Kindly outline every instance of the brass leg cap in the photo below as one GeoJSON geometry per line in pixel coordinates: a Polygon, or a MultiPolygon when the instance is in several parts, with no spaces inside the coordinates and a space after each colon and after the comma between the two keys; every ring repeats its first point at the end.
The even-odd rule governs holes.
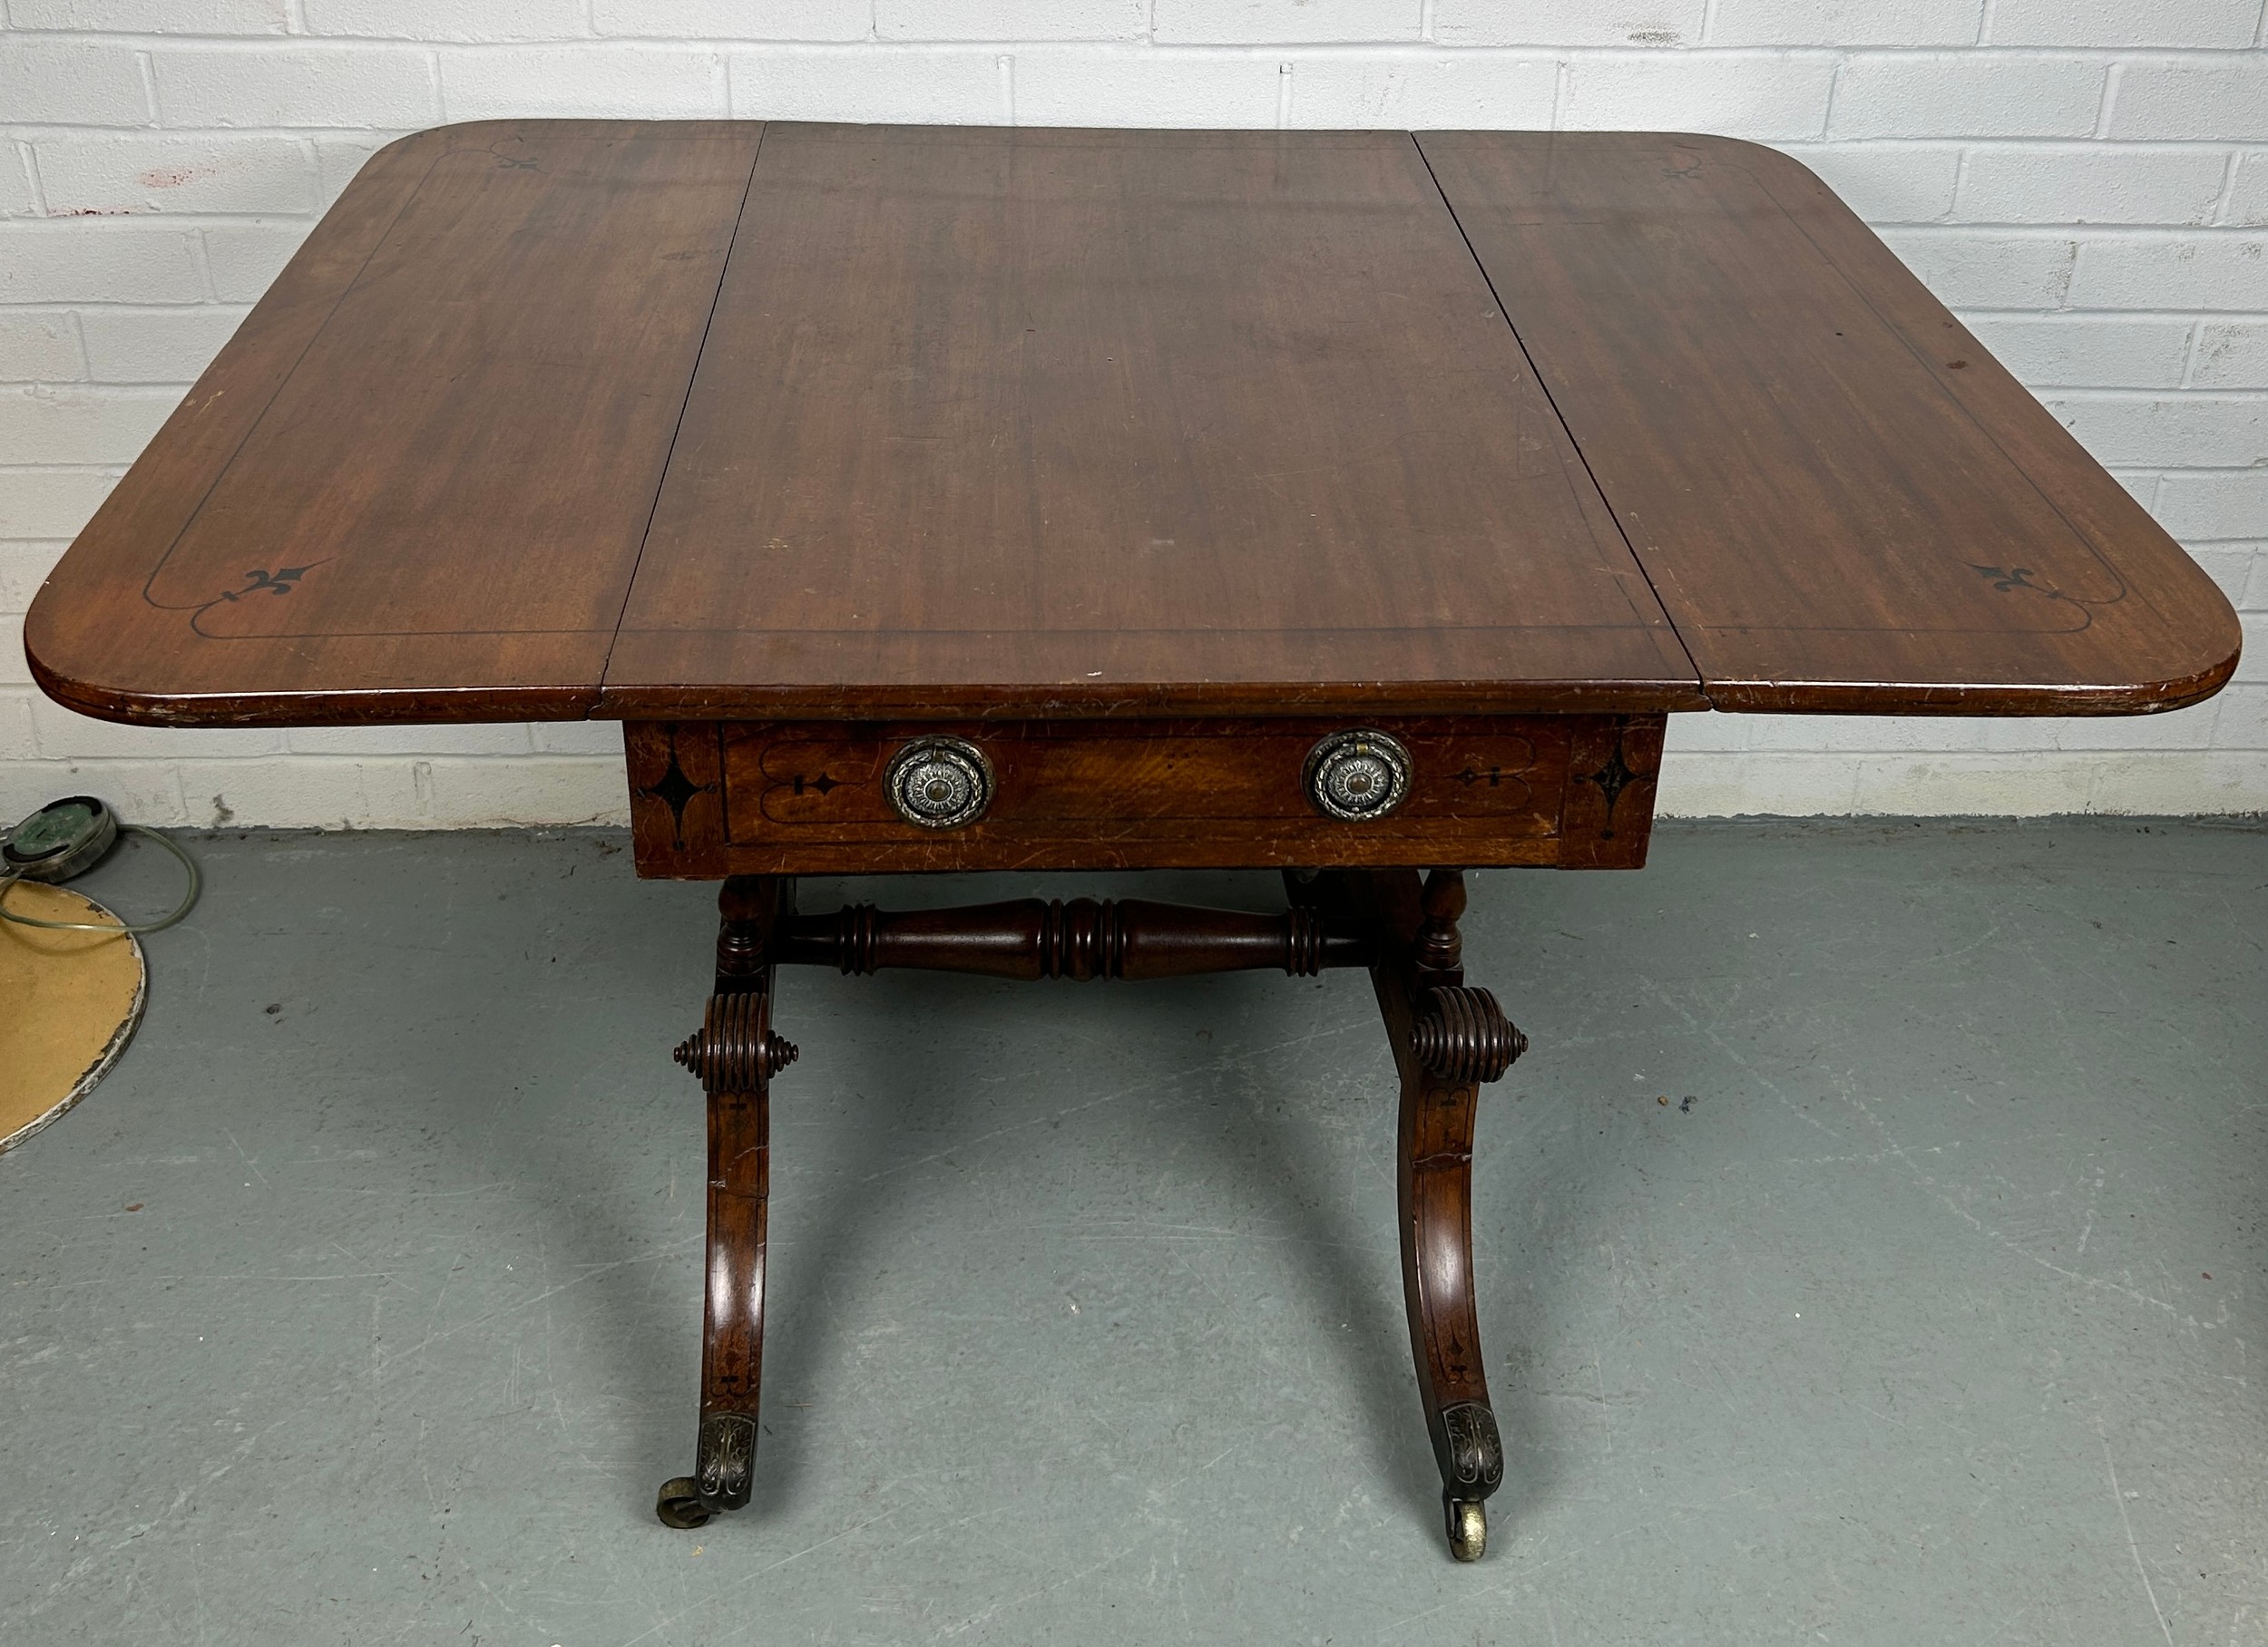
{"type": "Polygon", "coordinates": [[[657,1496],[656,1512],[658,1518],[664,1525],[676,1530],[694,1530],[705,1525],[711,1517],[711,1509],[699,1495],[697,1485],[691,1477],[670,1478],[663,1484],[657,1496]]]}
{"type": "Polygon", "coordinates": [[[1452,1554],[1460,1562],[1477,1562],[1484,1555],[1487,1540],[1487,1523],[1484,1501],[1445,1497],[1447,1533],[1452,1554]]]}

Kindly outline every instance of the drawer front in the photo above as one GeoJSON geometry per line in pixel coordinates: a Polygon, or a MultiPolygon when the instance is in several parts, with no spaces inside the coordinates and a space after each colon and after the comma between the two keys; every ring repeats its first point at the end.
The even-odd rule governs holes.
{"type": "Polygon", "coordinates": [[[1366,722],[1304,719],[1019,723],[626,723],[639,866],[644,875],[706,877],[729,873],[827,874],[934,870],[1407,865],[1634,867],[1644,862],[1662,733],[1660,716],[1411,717],[1366,722]],[[1407,761],[1406,794],[1386,815],[1350,819],[1326,813],[1311,786],[1319,744],[1353,729],[1385,733],[1407,761]],[[973,821],[937,828],[911,821],[891,799],[892,767],[909,749],[943,740],[956,752],[939,782],[958,788],[973,766],[987,792],[973,821]]]}

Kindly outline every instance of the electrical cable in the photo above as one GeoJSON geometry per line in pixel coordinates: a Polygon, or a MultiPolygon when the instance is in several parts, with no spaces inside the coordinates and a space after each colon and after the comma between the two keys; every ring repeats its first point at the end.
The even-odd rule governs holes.
{"type": "Polygon", "coordinates": [[[17,882],[28,878],[16,869],[0,869],[0,919],[15,924],[47,930],[73,931],[127,935],[141,935],[165,930],[183,919],[196,903],[201,890],[201,874],[195,860],[178,843],[161,833],[139,825],[121,824],[120,833],[143,836],[154,841],[180,861],[187,872],[187,889],[179,905],[159,920],[144,923],[60,921],[22,915],[5,907],[7,889],[17,882]]]}

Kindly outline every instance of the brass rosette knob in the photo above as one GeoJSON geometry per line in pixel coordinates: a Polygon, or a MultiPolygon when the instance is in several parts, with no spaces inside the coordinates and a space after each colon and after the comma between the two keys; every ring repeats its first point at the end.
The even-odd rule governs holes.
{"type": "Polygon", "coordinates": [[[1314,746],[1305,763],[1303,780],[1309,800],[1326,815],[1344,821],[1359,822],[1383,817],[1395,810],[1407,796],[1412,776],[1412,760],[1406,749],[1393,736],[1374,729],[1353,729],[1327,736],[1314,746]]]}
{"type": "Polygon", "coordinates": [[[893,759],[885,775],[885,793],[892,807],[904,821],[920,827],[943,830],[965,826],[982,817],[991,802],[994,781],[989,761],[976,746],[960,738],[934,735],[907,743],[893,759]]]}

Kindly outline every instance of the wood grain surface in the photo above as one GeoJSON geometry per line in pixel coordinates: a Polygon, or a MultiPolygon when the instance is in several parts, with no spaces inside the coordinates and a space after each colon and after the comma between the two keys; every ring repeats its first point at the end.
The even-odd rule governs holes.
{"type": "Polygon", "coordinates": [[[2235,618],[2205,576],[1827,190],[1793,161],[1729,140],[1645,134],[1055,132],[528,120],[442,128],[383,150],[352,184],[54,571],[26,619],[26,655],[42,687],[87,714],[180,726],[530,718],[1012,720],[1765,710],[2021,714],[2148,711],[2209,694],[2234,666],[2235,618]]]}
{"type": "Polygon", "coordinates": [[[2204,697],[2227,678],[2240,643],[2235,616],[2209,578],[1820,180],[1798,162],[1759,145],[1728,139],[1647,133],[1422,133],[1418,141],[1499,297],[1721,708],[1864,713],[2064,713],[2157,710],[2204,697]]]}
{"type": "Polygon", "coordinates": [[[623,715],[765,707],[782,715],[939,713],[941,692],[963,713],[1283,712],[1362,697],[1465,710],[1697,707],[1692,671],[1405,133],[1097,132],[777,126],[767,133],[691,401],[607,676],[605,707],[623,715]]]}
{"type": "Polygon", "coordinates": [[[44,687],[84,712],[183,724],[578,717],[591,711],[692,372],[757,149],[758,128],[719,123],[515,122],[443,128],[387,147],[364,170],[95,517],[34,604],[25,645],[44,687]]]}

